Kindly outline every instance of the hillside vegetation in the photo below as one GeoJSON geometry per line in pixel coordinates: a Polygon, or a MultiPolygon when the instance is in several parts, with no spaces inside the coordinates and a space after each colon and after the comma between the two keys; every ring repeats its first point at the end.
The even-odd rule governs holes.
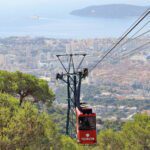
{"type": "MultiPolygon", "coordinates": [[[[124,123],[119,131],[117,131],[112,129],[108,129],[98,132],[97,145],[93,146],[82,146],[76,143],[75,139],[72,139],[59,132],[58,128],[59,122],[54,122],[56,119],[51,117],[58,117],[52,115],[53,111],[49,111],[49,115],[46,111],[41,111],[32,101],[28,100],[28,96],[23,102],[21,106],[19,104],[20,102],[17,97],[15,99],[16,94],[13,90],[17,88],[13,84],[9,84],[5,90],[5,82],[1,82],[5,79],[6,82],[5,75],[1,76],[1,80],[0,105],[0,149],[3,150],[48,150],[52,149],[57,150],[83,150],[85,149],[102,150],[150,150],[150,116],[143,114],[137,114],[134,118],[134,120],[124,123]],[[6,89],[11,89],[7,91],[6,89]]],[[[48,108],[53,106],[47,105],[47,109],[48,108]]],[[[28,74],[21,73],[23,76],[28,74]]],[[[27,82],[27,79],[24,79],[24,82],[27,82]]],[[[36,95],[35,91],[34,96],[37,96],[39,93],[36,95]]],[[[29,87],[25,87],[24,90],[27,88],[29,87]]],[[[36,79],[36,77],[32,77],[36,79]]]]}

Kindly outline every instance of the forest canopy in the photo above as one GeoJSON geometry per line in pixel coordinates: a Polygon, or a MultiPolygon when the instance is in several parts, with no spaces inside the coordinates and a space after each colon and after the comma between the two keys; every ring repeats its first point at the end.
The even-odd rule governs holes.
{"type": "Polygon", "coordinates": [[[24,74],[20,72],[11,73],[4,71],[0,71],[0,149],[5,150],[47,150],[52,149],[57,150],[71,150],[69,149],[78,150],[92,150],[90,149],[97,150],[150,150],[150,117],[146,114],[136,114],[132,120],[126,122],[119,127],[119,130],[108,129],[102,130],[98,133],[97,140],[97,144],[93,146],[82,146],[77,143],[76,139],[72,139],[66,136],[58,130],[58,126],[63,123],[55,120],[60,120],[61,116],[57,115],[52,115],[53,111],[52,106],[47,104],[47,109],[51,108],[51,111],[42,111],[31,101],[27,99],[32,95],[34,102],[41,101],[45,103],[47,101],[51,103],[54,101],[54,95],[51,89],[49,89],[47,82],[43,80],[38,79],[32,75],[24,74]],[[19,91],[21,91],[21,94],[25,93],[23,100],[20,106],[20,98],[19,91]],[[19,100],[16,98],[19,94],[19,100]],[[38,90],[42,90],[41,94],[38,90]]]}
{"type": "Polygon", "coordinates": [[[32,75],[23,73],[18,71],[16,72],[14,72],[0,71],[0,92],[4,93],[8,93],[12,95],[18,97],[19,95],[20,106],[24,100],[28,97],[30,96],[32,97],[32,101],[35,102],[41,101],[45,103],[52,104],[53,101],[55,97],[53,92],[52,89],[49,88],[47,81],[40,79],[39,79],[32,75]]]}

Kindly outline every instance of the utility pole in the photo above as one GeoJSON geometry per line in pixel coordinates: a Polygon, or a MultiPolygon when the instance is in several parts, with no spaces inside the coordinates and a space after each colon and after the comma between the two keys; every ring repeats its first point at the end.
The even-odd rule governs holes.
{"type": "Polygon", "coordinates": [[[59,73],[56,74],[56,78],[58,81],[58,79],[66,83],[67,87],[67,99],[68,107],[67,112],[66,129],[66,135],[73,137],[75,136],[74,131],[75,131],[76,121],[75,109],[77,106],[80,110],[80,97],[81,85],[82,79],[88,76],[88,70],[89,69],[85,68],[81,70],[80,67],[82,64],[85,58],[86,54],[67,54],[63,55],[56,55],[58,59],[64,70],[64,73],[59,74],[59,73]],[[68,68],[65,66],[61,58],[63,57],[64,59],[64,57],[69,58],[68,68]],[[75,66],[74,59],[76,57],[82,57],[77,67],[75,67],[77,64],[75,66]]]}

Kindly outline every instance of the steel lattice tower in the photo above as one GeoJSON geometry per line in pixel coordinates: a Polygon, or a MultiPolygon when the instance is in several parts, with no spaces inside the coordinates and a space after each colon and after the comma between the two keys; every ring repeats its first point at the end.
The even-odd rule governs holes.
{"type": "Polygon", "coordinates": [[[64,55],[56,55],[63,68],[65,72],[66,73],[57,74],[56,77],[57,81],[59,79],[63,81],[63,82],[67,84],[67,99],[68,107],[67,112],[66,129],[66,135],[73,137],[75,136],[75,130],[76,118],[75,109],[76,107],[80,108],[80,99],[81,83],[82,79],[86,77],[88,74],[88,69],[86,68],[79,70],[83,62],[86,55],[87,54],[66,54],[64,55]],[[69,59],[68,68],[63,64],[62,57],[69,57],[69,59]],[[79,57],[83,56],[82,57],[77,67],[75,69],[74,59],[75,57],[79,57]]]}

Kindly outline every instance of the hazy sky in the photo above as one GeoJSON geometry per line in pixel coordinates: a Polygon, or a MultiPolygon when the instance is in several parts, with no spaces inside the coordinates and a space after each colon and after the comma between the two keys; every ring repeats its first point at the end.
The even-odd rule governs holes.
{"type": "Polygon", "coordinates": [[[0,9],[16,8],[21,7],[33,7],[42,6],[40,7],[47,6],[48,4],[49,8],[55,7],[60,8],[67,8],[67,10],[70,6],[72,8],[75,7],[82,7],[90,5],[101,4],[118,3],[125,3],[139,5],[150,5],[150,0],[0,0],[0,9]]]}
{"type": "Polygon", "coordinates": [[[0,4],[9,5],[24,4],[35,4],[35,3],[39,4],[37,3],[42,4],[51,4],[49,3],[54,4],[64,3],[68,4],[66,3],[86,4],[86,3],[89,4],[99,4],[114,3],[126,3],[135,4],[144,5],[149,3],[150,1],[150,0],[102,0],[104,1],[100,0],[0,0],[0,4]]]}
{"type": "Polygon", "coordinates": [[[150,0],[0,0],[0,9],[1,11],[0,16],[7,16],[11,15],[12,16],[18,14],[18,16],[21,15],[30,15],[28,14],[35,15],[45,15],[44,12],[48,11],[51,15],[52,14],[56,15],[57,13],[60,14],[64,12],[64,13],[72,11],[72,10],[82,8],[91,5],[111,4],[114,3],[122,3],[138,5],[150,5],[150,0]]]}

